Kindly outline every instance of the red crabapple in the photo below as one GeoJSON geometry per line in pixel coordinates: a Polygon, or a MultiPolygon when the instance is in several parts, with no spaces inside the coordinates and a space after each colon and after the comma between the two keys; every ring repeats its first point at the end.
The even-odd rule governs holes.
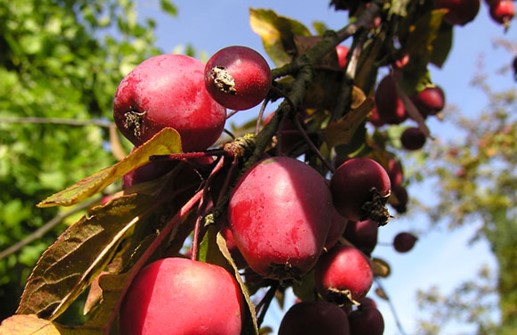
{"type": "Polygon", "coordinates": [[[351,334],[356,335],[383,335],[385,326],[384,319],[381,313],[377,308],[370,305],[365,305],[361,304],[357,309],[351,312],[348,316],[349,323],[350,329],[351,334]]]}
{"type": "Polygon", "coordinates": [[[389,217],[385,205],[390,192],[391,185],[389,176],[384,168],[377,162],[369,158],[353,158],[346,161],[338,167],[331,178],[330,185],[334,205],[340,214],[346,218],[353,221],[358,221],[370,218],[382,225],[386,223],[389,217]]]}
{"type": "Polygon", "coordinates": [[[376,111],[379,120],[378,123],[383,124],[399,124],[406,120],[408,116],[406,109],[402,100],[398,94],[396,86],[396,81],[393,75],[389,74],[381,79],[376,89],[374,98],[375,98],[376,111]]]}
{"type": "Polygon", "coordinates": [[[237,335],[241,333],[243,306],[242,294],[239,285],[233,276],[222,267],[215,265],[191,260],[184,258],[175,257],[161,259],[146,266],[138,273],[127,292],[120,310],[120,328],[121,334],[128,335],[145,334],[150,335],[161,334],[176,335],[184,334],[237,335]]]}
{"type": "Polygon", "coordinates": [[[378,223],[370,219],[367,219],[362,221],[353,221],[349,222],[344,233],[345,239],[351,243],[357,248],[367,255],[370,255],[376,246],[378,239],[378,223]]]}
{"type": "Polygon", "coordinates": [[[349,221],[345,218],[339,214],[335,208],[333,208],[332,215],[331,224],[330,228],[325,244],[325,249],[329,250],[336,244],[343,235],[349,221]]]}
{"type": "Polygon", "coordinates": [[[302,301],[291,306],[282,319],[278,331],[278,335],[319,335],[323,334],[328,335],[349,335],[348,317],[345,311],[337,305],[322,301],[302,301]]]}
{"type": "Polygon", "coordinates": [[[204,150],[214,143],[222,133],[226,118],[226,109],[213,100],[204,87],[203,80],[204,63],[189,56],[170,54],[164,54],[149,58],[138,65],[121,81],[115,94],[113,106],[113,114],[116,125],[123,135],[131,141],[134,145],[139,146],[148,140],[165,127],[175,128],[180,135],[184,151],[200,151],[204,150]]]}
{"type": "Polygon", "coordinates": [[[514,4],[512,0],[490,0],[489,5],[489,13],[491,18],[496,22],[501,24],[508,25],[513,18],[515,14],[515,8],[514,4]]]}
{"type": "Polygon", "coordinates": [[[331,222],[332,200],[326,181],[315,169],[296,159],[287,157],[270,157],[259,161],[241,177],[231,195],[228,207],[228,219],[235,243],[252,270],[266,277],[277,279],[299,278],[309,271],[315,264],[324,246],[331,222]]]}
{"type": "Polygon", "coordinates": [[[396,251],[403,253],[410,251],[414,246],[416,242],[418,239],[414,234],[407,232],[401,232],[395,236],[393,241],[393,245],[396,251]]]}
{"type": "Polygon", "coordinates": [[[424,89],[411,97],[412,102],[413,102],[421,114],[425,117],[429,115],[435,115],[439,112],[442,111],[445,106],[445,95],[443,90],[440,86],[434,85],[436,86],[431,86],[424,89]]]}
{"type": "Polygon", "coordinates": [[[425,145],[426,141],[426,136],[419,127],[407,127],[402,133],[400,139],[402,147],[408,150],[412,151],[421,149],[425,145]]]}
{"type": "Polygon", "coordinates": [[[332,302],[343,303],[349,301],[357,301],[366,296],[373,283],[373,271],[369,259],[358,249],[351,245],[337,245],[327,253],[322,255],[316,265],[314,275],[316,287],[319,293],[326,299],[332,302]]]}
{"type": "Polygon", "coordinates": [[[270,69],[268,63],[259,53],[252,49],[244,46],[230,46],[220,50],[210,57],[205,67],[204,74],[204,80],[207,90],[217,102],[229,109],[238,110],[244,110],[249,109],[259,104],[267,96],[272,84],[272,78],[270,69]]]}

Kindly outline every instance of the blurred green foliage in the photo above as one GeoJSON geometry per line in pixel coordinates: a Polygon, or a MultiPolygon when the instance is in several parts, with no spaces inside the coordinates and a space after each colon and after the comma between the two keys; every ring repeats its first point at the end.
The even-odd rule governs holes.
{"type": "MultiPolygon", "coordinates": [[[[57,215],[61,209],[37,209],[36,204],[48,196],[115,162],[110,147],[108,126],[111,119],[111,107],[113,95],[123,75],[144,59],[161,52],[155,45],[154,31],[156,24],[152,19],[137,17],[136,1],[122,0],[32,0],[12,1],[0,0],[0,241],[0,251],[23,239],[57,215]],[[70,120],[78,125],[64,124],[61,119],[70,120]]],[[[61,224],[34,242],[0,260],[0,320],[14,313],[26,278],[41,253],[66,226],[61,224]]],[[[165,12],[175,16],[176,8],[169,0],[162,0],[155,4],[165,12]]]]}

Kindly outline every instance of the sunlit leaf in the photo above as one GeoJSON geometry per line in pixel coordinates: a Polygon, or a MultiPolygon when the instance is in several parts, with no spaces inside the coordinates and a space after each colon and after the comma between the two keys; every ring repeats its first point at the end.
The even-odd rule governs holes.
{"type": "Polygon", "coordinates": [[[105,268],[117,246],[138,221],[143,213],[152,209],[153,198],[145,195],[133,194],[111,200],[105,207],[97,206],[86,216],[63,232],[59,237],[41,256],[27,281],[17,312],[23,314],[35,314],[48,319],[54,319],[62,313],[85,288],[89,285],[96,275],[105,268]]]}
{"type": "Polygon", "coordinates": [[[294,36],[311,36],[310,31],[301,23],[292,19],[277,15],[273,10],[257,9],[250,8],[250,23],[252,30],[260,36],[265,50],[276,66],[280,66],[284,65],[292,60],[293,55],[295,55],[296,49],[294,42],[294,36]]]}
{"type": "Polygon", "coordinates": [[[226,245],[226,241],[220,232],[218,232],[216,237],[216,241],[218,246],[221,253],[231,266],[234,275],[241,288],[242,293],[246,303],[245,314],[245,319],[243,323],[243,334],[259,334],[258,324],[257,321],[255,307],[251,300],[248,292],[246,286],[242,280],[237,267],[234,262],[228,249],[226,245]]]}
{"type": "Polygon", "coordinates": [[[84,179],[62,191],[51,196],[39,203],[37,207],[64,206],[69,206],[79,202],[97,193],[127,173],[149,162],[149,157],[153,155],[164,155],[177,153],[181,153],[181,145],[179,133],[171,128],[165,128],[148,141],[136,149],[124,159],[112,166],[104,169],[84,179]]]}
{"type": "Polygon", "coordinates": [[[14,315],[2,321],[0,328],[0,334],[5,335],[100,335],[101,333],[97,331],[87,329],[83,329],[79,327],[65,327],[54,322],[39,318],[35,315],[26,315],[22,314],[20,315],[14,315]]]}
{"type": "Polygon", "coordinates": [[[385,278],[389,276],[391,272],[391,268],[389,264],[384,260],[376,257],[373,257],[371,262],[373,270],[374,275],[380,277],[385,278]]]}

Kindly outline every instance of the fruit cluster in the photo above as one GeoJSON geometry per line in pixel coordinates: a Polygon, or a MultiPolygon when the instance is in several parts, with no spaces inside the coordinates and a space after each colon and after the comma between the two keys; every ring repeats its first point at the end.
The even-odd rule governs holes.
{"type": "MultiPolygon", "coordinates": [[[[138,273],[127,293],[120,311],[120,329],[125,334],[156,334],[162,332],[170,334],[241,334],[245,300],[238,282],[243,281],[250,291],[269,285],[280,290],[302,282],[312,294],[300,294],[301,302],[288,311],[280,328],[280,334],[299,334],[301,330],[314,329],[313,334],[328,328],[327,334],[362,334],[367,329],[375,329],[369,334],[383,334],[383,317],[367,296],[375,276],[371,253],[377,243],[377,227],[386,224],[390,217],[387,206],[393,188],[401,187],[403,178],[401,164],[394,159],[385,167],[370,157],[349,157],[329,174],[324,174],[313,166],[295,157],[283,154],[289,147],[311,139],[302,132],[307,115],[297,114],[298,121],[286,119],[283,123],[277,119],[278,136],[284,146],[270,144],[255,163],[237,177],[232,172],[236,164],[227,164],[221,173],[214,174],[216,162],[229,153],[234,162],[244,158],[232,151],[223,151],[217,154],[207,151],[220,137],[226,120],[226,108],[240,110],[252,108],[267,98],[272,86],[272,74],[264,58],[254,50],[241,46],[231,46],[214,53],[205,65],[193,58],[181,55],[164,55],[152,57],[139,65],[122,80],[115,94],[114,115],[118,128],[135,146],[135,150],[165,128],[174,128],[181,136],[183,151],[195,155],[178,154],[176,158],[155,160],[125,175],[122,183],[126,192],[131,192],[141,184],[165,177],[173,180],[173,188],[180,191],[171,196],[175,202],[183,203],[194,194],[205,178],[206,201],[210,203],[209,207],[222,209],[212,225],[220,231],[231,257],[228,261],[241,271],[239,279],[222,266],[199,261],[194,240],[189,248],[190,259],[183,255],[169,255],[150,263],[138,273]],[[227,203],[222,202],[227,192],[227,203]]],[[[430,115],[443,108],[443,93],[438,87],[431,87],[417,95],[414,100],[421,110],[430,115]],[[442,98],[440,107],[435,102],[442,98]]],[[[387,121],[385,109],[398,101],[382,102],[382,89],[393,89],[392,77],[388,76],[379,84],[377,108],[387,121]]],[[[346,68],[347,47],[337,46],[339,68],[346,68]]],[[[276,115],[272,113],[264,123],[266,128],[276,115]]],[[[401,248],[406,251],[412,248],[405,239],[401,248]]],[[[399,250],[399,241],[393,245],[399,250]]]]}

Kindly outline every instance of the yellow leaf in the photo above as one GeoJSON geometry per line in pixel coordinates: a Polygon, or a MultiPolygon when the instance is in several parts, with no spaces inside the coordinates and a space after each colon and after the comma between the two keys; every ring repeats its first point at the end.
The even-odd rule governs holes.
{"type": "Polygon", "coordinates": [[[77,203],[99,192],[115,181],[134,169],[144,165],[149,162],[149,157],[153,155],[163,155],[181,153],[181,142],[180,137],[176,130],[169,128],[164,128],[151,139],[136,149],[129,155],[114,165],[101,170],[96,173],[61,191],[49,197],[38,204],[37,207],[69,206],[77,203]]]}
{"type": "Polygon", "coordinates": [[[14,315],[2,321],[0,325],[0,334],[5,335],[81,335],[98,335],[102,333],[99,331],[87,329],[82,329],[78,327],[65,327],[53,322],[39,318],[35,315],[30,314],[30,315],[21,314],[19,315],[14,315]]]}

